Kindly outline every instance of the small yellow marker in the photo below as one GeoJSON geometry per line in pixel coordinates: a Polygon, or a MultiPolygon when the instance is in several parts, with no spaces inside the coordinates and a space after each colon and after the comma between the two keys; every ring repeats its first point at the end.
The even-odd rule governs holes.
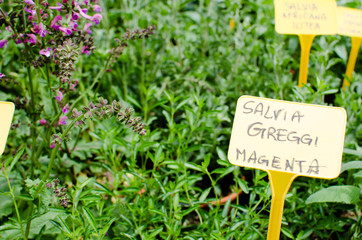
{"type": "Polygon", "coordinates": [[[272,200],[269,221],[268,240],[279,240],[285,197],[294,179],[298,176],[331,179],[336,177],[340,174],[346,124],[346,111],[342,108],[298,103],[269,99],[247,96],[243,96],[238,99],[228,152],[228,159],[234,165],[264,170],[268,172],[272,193],[272,200]]]}
{"type": "Polygon", "coordinates": [[[15,108],[13,103],[9,102],[0,102],[0,111],[1,115],[0,122],[0,154],[1,156],[4,151],[6,142],[9,132],[13,116],[15,108]]]}
{"type": "Polygon", "coordinates": [[[274,0],[275,10],[275,28],[277,33],[284,34],[291,34],[298,35],[300,40],[301,48],[299,79],[298,86],[301,87],[307,83],[308,72],[309,54],[313,40],[316,35],[329,35],[336,34],[336,9],[337,5],[335,0],[274,0]]]}
{"type": "MultiPolygon", "coordinates": [[[[337,26],[338,34],[352,37],[351,38],[352,46],[348,61],[347,67],[345,75],[350,79],[352,78],[352,74],[354,69],[359,50],[362,42],[362,10],[349,8],[345,7],[337,7],[337,26]]],[[[343,84],[343,90],[350,85],[348,79],[344,79],[343,84]]]]}

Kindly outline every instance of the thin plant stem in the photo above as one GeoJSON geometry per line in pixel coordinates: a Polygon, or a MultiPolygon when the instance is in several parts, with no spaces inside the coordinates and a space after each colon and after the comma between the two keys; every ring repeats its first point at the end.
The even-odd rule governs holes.
{"type": "Polygon", "coordinates": [[[27,239],[22,225],[22,219],[21,219],[17,205],[13,191],[11,187],[11,185],[9,179],[8,172],[6,171],[4,175],[5,175],[9,189],[11,196],[13,200],[13,202],[15,209],[19,225],[20,225],[21,233],[22,231],[23,239],[27,240],[25,239],[27,239]]]}

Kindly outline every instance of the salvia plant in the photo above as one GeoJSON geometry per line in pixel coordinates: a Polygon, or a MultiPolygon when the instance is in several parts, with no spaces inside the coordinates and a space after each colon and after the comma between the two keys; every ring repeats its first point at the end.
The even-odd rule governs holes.
{"type": "Polygon", "coordinates": [[[77,144],[84,135],[91,139],[86,130],[94,126],[92,122],[112,118],[127,127],[140,136],[145,135],[147,131],[140,117],[134,117],[134,110],[117,100],[110,101],[94,93],[101,83],[103,78],[110,70],[112,64],[120,57],[130,41],[149,37],[153,33],[154,25],[145,29],[132,31],[128,29],[119,38],[114,40],[114,47],[108,51],[108,57],[98,73],[88,86],[80,80],[80,75],[77,65],[81,58],[93,55],[96,48],[93,41],[92,30],[97,28],[102,20],[102,9],[97,0],[82,0],[78,1],[64,0],[55,1],[39,0],[27,0],[23,1],[0,1],[0,41],[1,55],[5,56],[8,49],[15,47],[18,69],[4,69],[0,74],[0,81],[4,87],[13,91],[13,95],[7,99],[13,101],[16,107],[15,122],[12,126],[14,133],[20,135],[21,142],[14,143],[12,153],[9,148],[4,154],[8,160],[2,163],[2,175],[7,183],[5,188],[12,199],[12,207],[16,211],[15,218],[11,218],[1,228],[7,239],[28,239],[36,236],[41,239],[43,231],[56,228],[70,238],[77,239],[81,236],[96,236],[100,239],[107,234],[107,230],[94,232],[85,225],[87,219],[94,228],[94,218],[91,207],[82,206],[83,212],[78,209],[79,195],[86,183],[73,193],[64,185],[65,179],[55,177],[53,172],[55,164],[72,159],[78,148],[77,144]],[[13,74],[21,74],[22,82],[15,80],[13,74]],[[20,176],[13,171],[15,164],[20,171],[20,176]]]}

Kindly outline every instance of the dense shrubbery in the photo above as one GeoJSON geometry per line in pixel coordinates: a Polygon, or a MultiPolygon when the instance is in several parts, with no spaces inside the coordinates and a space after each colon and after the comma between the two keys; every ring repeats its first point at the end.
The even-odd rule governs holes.
{"type": "MultiPolygon", "coordinates": [[[[266,172],[230,166],[226,158],[233,118],[237,99],[243,94],[295,101],[344,107],[348,114],[343,171],[338,179],[330,180],[297,178],[287,196],[282,226],[281,239],[361,239],[361,194],[340,202],[306,201],[310,195],[321,189],[333,186],[361,188],[362,124],[362,76],[360,72],[361,59],[357,63],[351,86],[344,92],[341,88],[350,46],[350,39],[338,35],[316,37],[311,51],[308,86],[297,88],[300,49],[297,36],[275,34],[273,22],[273,5],[271,0],[243,1],[222,0],[146,1],[82,1],[57,1],[27,0],[23,1],[1,1],[0,31],[0,101],[14,101],[16,110],[2,161],[3,165],[0,180],[0,238],[8,239],[266,239],[271,195],[266,172]],[[232,193],[232,199],[224,201],[223,197],[232,193]],[[236,24],[230,27],[230,21],[236,24]]],[[[337,1],[339,5],[361,8],[360,0],[337,1]]]]}

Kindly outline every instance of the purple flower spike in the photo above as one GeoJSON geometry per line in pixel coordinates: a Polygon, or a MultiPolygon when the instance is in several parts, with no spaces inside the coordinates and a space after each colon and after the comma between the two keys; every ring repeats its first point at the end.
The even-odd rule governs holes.
{"type": "Polygon", "coordinates": [[[101,22],[99,21],[102,20],[102,15],[100,14],[97,14],[93,15],[93,16],[91,20],[94,22],[95,22],[96,26],[97,25],[101,22]]]}
{"type": "Polygon", "coordinates": [[[69,118],[67,116],[64,116],[60,117],[60,118],[58,122],[59,125],[66,125],[66,120],[69,118]]]}
{"type": "Polygon", "coordinates": [[[5,39],[1,40],[0,41],[0,48],[1,48],[5,47],[3,46],[6,45],[8,41],[5,39]]]}
{"type": "Polygon", "coordinates": [[[53,149],[55,148],[55,142],[53,142],[49,147],[53,149]]]}
{"type": "Polygon", "coordinates": [[[6,77],[6,75],[2,73],[0,73],[0,78],[6,77]]]}
{"type": "Polygon", "coordinates": [[[43,55],[47,57],[50,57],[51,52],[49,51],[53,50],[49,47],[46,49],[39,50],[41,51],[39,52],[42,56],[43,55]]]}

